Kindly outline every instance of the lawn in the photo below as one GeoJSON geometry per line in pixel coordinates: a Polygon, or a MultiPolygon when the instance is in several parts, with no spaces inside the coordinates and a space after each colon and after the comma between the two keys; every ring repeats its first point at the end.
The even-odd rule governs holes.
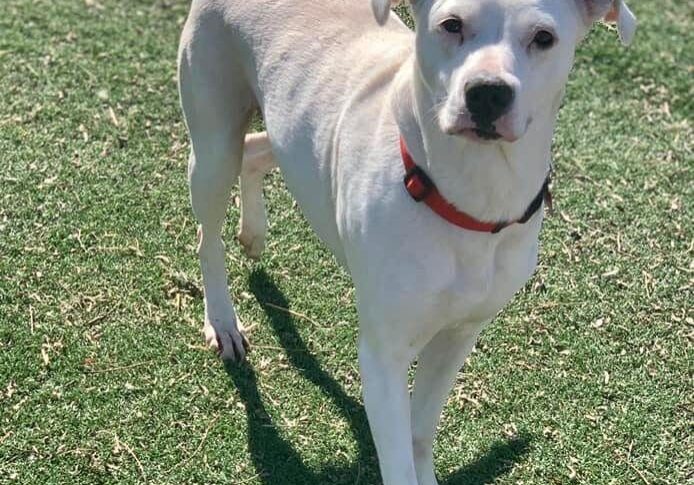
{"type": "MultiPolygon", "coordinates": [[[[0,0],[0,482],[33,484],[152,483],[225,483],[259,485],[377,484],[381,480],[361,400],[356,355],[357,322],[351,280],[313,235],[276,173],[267,178],[271,233],[262,263],[244,260],[234,240],[239,213],[233,204],[225,231],[231,290],[254,347],[246,366],[225,366],[202,346],[200,274],[195,253],[195,225],[188,202],[186,172],[188,144],[178,104],[175,65],[177,40],[189,3],[179,0],[0,0]]],[[[608,28],[598,26],[579,52],[554,143],[556,213],[544,224],[540,267],[532,280],[484,333],[449,399],[435,449],[441,485],[520,484],[685,484],[694,481],[692,350],[694,327],[692,301],[694,233],[692,219],[694,24],[691,7],[683,0],[633,0],[641,25],[634,47],[624,51],[608,28]]]]}

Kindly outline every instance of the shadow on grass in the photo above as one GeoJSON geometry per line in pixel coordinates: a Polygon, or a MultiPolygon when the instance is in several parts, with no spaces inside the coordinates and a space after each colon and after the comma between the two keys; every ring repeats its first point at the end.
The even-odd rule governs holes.
{"type": "MultiPolygon", "coordinates": [[[[363,406],[345,393],[341,386],[327,373],[322,369],[299,335],[291,314],[273,307],[289,308],[289,302],[263,268],[251,273],[249,280],[251,290],[262,306],[292,365],[308,380],[317,386],[330,398],[346,419],[358,445],[358,458],[355,464],[342,467],[328,467],[316,472],[308,468],[290,442],[283,437],[265,408],[258,389],[255,371],[247,365],[226,364],[226,370],[233,381],[245,406],[248,420],[249,450],[257,472],[265,485],[284,485],[369,484],[380,483],[376,455],[363,406]]],[[[442,485],[480,485],[493,482],[496,478],[510,471],[528,450],[529,438],[523,437],[512,441],[497,443],[482,457],[475,462],[464,467],[444,481],[442,485]]]]}
{"type": "Polygon", "coordinates": [[[463,467],[445,480],[441,482],[441,485],[478,485],[491,484],[499,477],[511,471],[517,463],[519,463],[529,451],[531,436],[526,434],[521,434],[520,436],[506,441],[498,441],[482,456],[474,462],[463,467]]]}
{"type": "Polygon", "coordinates": [[[308,469],[303,463],[300,456],[288,441],[283,438],[267,412],[258,391],[255,371],[248,366],[227,365],[226,369],[237,388],[248,413],[249,449],[257,471],[266,485],[293,484],[317,485],[332,484],[370,484],[378,482],[378,466],[365,412],[361,404],[346,394],[342,388],[320,365],[298,333],[293,317],[286,312],[273,307],[289,308],[290,304],[284,295],[263,269],[257,269],[250,274],[249,281],[250,289],[264,310],[273,330],[279,339],[292,365],[306,379],[318,387],[330,398],[346,419],[359,446],[357,462],[350,466],[340,468],[330,467],[317,472],[308,469]]]}

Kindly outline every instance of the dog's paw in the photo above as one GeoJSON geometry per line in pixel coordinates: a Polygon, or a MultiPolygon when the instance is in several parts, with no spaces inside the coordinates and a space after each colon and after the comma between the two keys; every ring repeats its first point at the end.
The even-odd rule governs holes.
{"type": "Polygon", "coordinates": [[[244,254],[248,257],[255,260],[259,259],[265,247],[265,236],[250,233],[250,231],[241,231],[238,235],[238,239],[244,254]]]}
{"type": "Polygon", "coordinates": [[[235,319],[228,321],[206,321],[203,330],[206,343],[211,349],[215,350],[220,357],[226,361],[242,362],[247,354],[250,350],[250,344],[245,334],[243,327],[240,326],[235,319]]]}

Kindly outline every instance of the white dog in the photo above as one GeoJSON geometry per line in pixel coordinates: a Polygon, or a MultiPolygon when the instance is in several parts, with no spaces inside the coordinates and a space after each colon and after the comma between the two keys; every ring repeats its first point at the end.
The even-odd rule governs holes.
{"type": "Polygon", "coordinates": [[[483,328],[531,275],[535,268],[555,120],[576,48],[595,20],[615,21],[626,44],[634,35],[636,20],[621,0],[411,0],[416,35],[390,12],[391,0],[336,0],[194,0],[181,40],[179,60],[180,93],[192,144],[189,171],[192,206],[200,223],[199,250],[205,293],[205,337],[227,359],[243,359],[248,346],[228,292],[221,230],[232,185],[240,178],[242,207],[240,241],[248,255],[258,257],[264,246],[266,224],[262,188],[263,175],[277,163],[288,186],[315,231],[351,273],[355,286],[360,323],[359,356],[365,404],[385,485],[436,485],[432,444],[440,413],[456,374],[483,328]],[[250,119],[258,109],[265,120],[266,133],[245,136],[250,119]],[[418,361],[413,395],[408,395],[407,372],[415,357],[418,361]]]}

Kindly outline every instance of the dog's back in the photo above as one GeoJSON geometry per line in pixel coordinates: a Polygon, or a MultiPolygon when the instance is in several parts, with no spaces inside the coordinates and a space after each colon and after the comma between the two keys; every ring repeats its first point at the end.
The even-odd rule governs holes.
{"type": "MultiPolygon", "coordinates": [[[[383,27],[376,24],[368,1],[320,0],[195,0],[183,33],[180,50],[180,71],[183,101],[200,97],[202,93],[210,97],[210,110],[217,111],[225,102],[235,113],[219,113],[215,126],[231,125],[237,131],[248,118],[247,110],[260,109],[271,142],[286,183],[316,231],[333,250],[339,254],[330,172],[335,170],[334,142],[339,135],[340,119],[344,117],[351,100],[375,79],[379,82],[391,79],[412,48],[412,32],[395,16],[383,27]]],[[[379,112],[383,99],[373,99],[372,102],[359,102],[359,109],[379,112]]],[[[201,109],[186,109],[189,123],[201,109]]]]}
{"type": "Polygon", "coordinates": [[[412,45],[409,39],[411,33],[395,16],[384,28],[377,25],[367,1],[324,0],[320,1],[294,0],[194,0],[182,40],[182,49],[205,35],[205,45],[215,44],[223,57],[233,56],[242,64],[243,72],[255,89],[255,96],[264,114],[266,105],[284,105],[285,98],[290,98],[295,110],[300,111],[303,103],[311,99],[322,99],[322,93],[329,93],[330,99],[322,100],[336,105],[335,92],[346,91],[335,87],[348,84],[350,76],[356,78],[364,74],[364,70],[387,61],[389,51],[397,56],[399,51],[412,45]],[[211,36],[215,42],[208,42],[211,36]]]}

